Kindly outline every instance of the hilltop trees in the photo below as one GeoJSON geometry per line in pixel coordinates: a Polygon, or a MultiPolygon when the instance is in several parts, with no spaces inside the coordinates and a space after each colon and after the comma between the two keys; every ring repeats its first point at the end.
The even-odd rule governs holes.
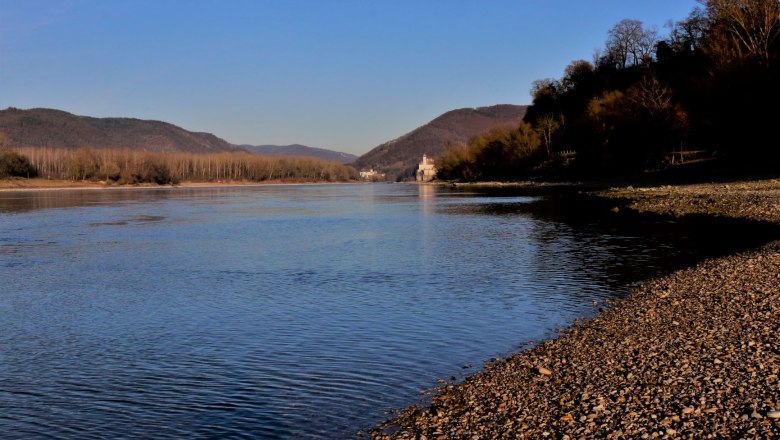
{"type": "Polygon", "coordinates": [[[751,164],[768,163],[767,158],[780,159],[780,153],[776,146],[775,136],[776,112],[769,110],[776,106],[780,95],[778,56],[780,55],[780,3],[776,0],[708,0],[704,5],[704,13],[707,19],[707,27],[702,39],[701,50],[705,63],[705,70],[708,76],[703,88],[701,100],[707,104],[702,109],[702,118],[711,136],[708,141],[730,155],[733,160],[751,164]]]}
{"type": "Polygon", "coordinates": [[[641,21],[628,19],[624,19],[615,25],[608,33],[608,38],[606,44],[606,49],[607,59],[615,64],[616,67],[624,69],[631,66],[637,66],[646,65],[651,62],[657,40],[657,31],[653,29],[645,29],[641,21]]]}
{"type": "Polygon", "coordinates": [[[708,0],[704,2],[709,25],[706,37],[706,48],[714,60],[725,63],[740,62],[752,62],[767,67],[777,61],[778,49],[778,38],[780,34],[780,5],[777,0],[708,0]]]}
{"type": "Polygon", "coordinates": [[[775,147],[773,128],[776,112],[764,110],[773,108],[780,98],[778,58],[780,54],[780,2],[776,0],[702,0],[702,7],[694,9],[687,18],[671,25],[669,35],[662,39],[654,29],[646,29],[639,20],[622,20],[608,31],[604,49],[598,52],[592,64],[582,60],[573,61],[565,70],[561,79],[536,80],[531,91],[533,102],[525,118],[541,136],[549,156],[560,150],[576,150],[579,169],[590,172],[612,172],[657,166],[670,158],[670,153],[688,148],[707,149],[718,157],[728,157],[731,165],[741,162],[754,169],[764,164],[777,164],[769,159],[780,159],[780,149],[775,147]]]}
{"type": "Polygon", "coordinates": [[[548,78],[534,81],[531,91],[534,103],[528,109],[521,128],[499,129],[473,139],[468,144],[448,148],[439,162],[441,177],[469,180],[517,179],[530,171],[569,161],[558,161],[558,152],[576,151],[575,170],[588,174],[619,173],[663,167],[693,150],[703,158],[723,159],[722,165],[750,170],[776,169],[780,154],[774,131],[777,112],[773,111],[780,99],[780,0],[700,0],[701,6],[693,9],[687,18],[669,25],[669,35],[662,39],[654,28],[646,28],[639,20],[623,19],[607,32],[604,48],[597,51],[592,62],[577,59],[568,65],[559,79],[548,78]],[[518,137],[532,148],[515,149],[518,137]]]}

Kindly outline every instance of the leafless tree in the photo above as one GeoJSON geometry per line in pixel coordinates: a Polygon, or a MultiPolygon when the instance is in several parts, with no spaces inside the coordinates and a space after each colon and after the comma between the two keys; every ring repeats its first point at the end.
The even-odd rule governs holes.
{"type": "Polygon", "coordinates": [[[648,63],[652,57],[652,53],[658,40],[656,29],[644,29],[642,22],[638,20],[624,19],[619,22],[608,32],[607,47],[608,54],[614,61],[619,68],[625,68],[634,65],[640,65],[648,63]]]}
{"type": "Polygon", "coordinates": [[[661,84],[653,74],[645,77],[629,89],[628,94],[628,99],[646,112],[651,118],[656,118],[668,112],[672,107],[672,91],[668,86],[661,84]]]}
{"type": "Polygon", "coordinates": [[[551,98],[556,94],[556,90],[558,86],[558,81],[550,78],[545,78],[547,79],[542,79],[533,81],[531,90],[530,91],[532,98],[536,101],[546,98],[551,98]]]}
{"type": "Polygon", "coordinates": [[[687,51],[694,52],[698,50],[703,40],[708,27],[708,21],[704,10],[696,6],[687,18],[671,25],[670,38],[670,43],[679,49],[683,49],[687,51]]]}
{"type": "Polygon", "coordinates": [[[560,124],[556,118],[551,114],[546,114],[539,118],[536,124],[536,129],[542,139],[545,146],[547,156],[551,157],[551,150],[552,136],[560,126],[560,124]]]}
{"type": "Polygon", "coordinates": [[[134,183],[148,181],[207,181],[221,180],[278,181],[343,181],[356,179],[356,169],[334,162],[305,157],[287,157],[261,156],[242,152],[204,154],[147,152],[125,149],[78,149],[20,147],[13,150],[28,158],[40,175],[56,179],[79,180],[102,180],[123,183],[134,183]]]}
{"type": "Polygon", "coordinates": [[[755,59],[767,65],[771,60],[773,51],[780,45],[780,2],[776,0],[703,0],[713,31],[710,50],[721,57],[733,58],[738,60],[755,59]]]}

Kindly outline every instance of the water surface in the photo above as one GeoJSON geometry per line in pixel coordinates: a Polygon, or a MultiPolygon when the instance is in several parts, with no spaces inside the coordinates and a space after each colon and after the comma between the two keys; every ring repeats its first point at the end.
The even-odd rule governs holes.
{"type": "MultiPolygon", "coordinates": [[[[510,192],[478,192],[400,185],[319,186],[0,193],[0,430],[5,438],[345,438],[384,419],[387,410],[417,402],[420,390],[476,369],[492,357],[514,352],[554,333],[555,329],[595,312],[594,302],[625,295],[629,284],[699,259],[710,251],[712,225],[678,225],[667,220],[625,219],[588,202],[510,192]]],[[[752,244],[739,236],[735,244],[752,244]]]]}

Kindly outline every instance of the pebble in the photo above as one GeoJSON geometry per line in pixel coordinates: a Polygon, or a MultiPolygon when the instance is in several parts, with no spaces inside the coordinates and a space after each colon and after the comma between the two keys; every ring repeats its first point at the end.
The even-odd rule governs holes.
{"type": "Polygon", "coordinates": [[[548,376],[552,374],[552,371],[544,367],[538,366],[540,367],[536,367],[536,371],[541,375],[548,376]]]}
{"type": "MultiPolygon", "coordinates": [[[[608,438],[658,438],[668,436],[691,438],[780,438],[780,412],[777,389],[780,372],[780,344],[773,338],[780,325],[780,241],[769,241],[760,248],[703,262],[633,287],[630,298],[611,304],[593,319],[577,321],[561,335],[467,376],[459,385],[444,385],[430,393],[430,403],[437,411],[412,405],[370,431],[369,436],[380,439],[405,439],[433,438],[436,431],[446,438],[541,438],[546,431],[549,438],[593,439],[608,438]],[[555,378],[550,369],[542,365],[555,366],[555,378]],[[545,375],[550,380],[534,380],[545,375]]],[[[780,224],[780,182],[758,181],[732,186],[728,192],[713,184],[669,187],[628,192],[614,191],[615,196],[633,200],[626,209],[660,213],[709,214],[780,224]]]]}

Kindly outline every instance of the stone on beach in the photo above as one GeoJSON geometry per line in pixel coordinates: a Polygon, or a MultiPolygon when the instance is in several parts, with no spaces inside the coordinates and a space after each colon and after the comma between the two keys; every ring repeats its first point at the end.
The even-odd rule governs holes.
{"type": "MultiPolygon", "coordinates": [[[[414,406],[400,411],[396,417],[370,432],[374,438],[529,438],[763,438],[780,436],[780,396],[777,392],[780,375],[780,343],[775,336],[780,328],[780,241],[773,241],[758,249],[710,260],[632,288],[631,297],[611,305],[592,320],[578,322],[559,336],[503,361],[487,364],[482,371],[468,375],[462,383],[439,388],[430,397],[434,413],[414,406]]],[[[728,216],[780,225],[780,181],[731,183],[727,192],[716,184],[615,191],[615,198],[632,198],[628,208],[670,215],[706,214],[728,216]]]]}
{"type": "Polygon", "coordinates": [[[546,376],[550,376],[552,373],[552,371],[544,367],[539,366],[535,368],[536,372],[540,375],[546,376]]]}

